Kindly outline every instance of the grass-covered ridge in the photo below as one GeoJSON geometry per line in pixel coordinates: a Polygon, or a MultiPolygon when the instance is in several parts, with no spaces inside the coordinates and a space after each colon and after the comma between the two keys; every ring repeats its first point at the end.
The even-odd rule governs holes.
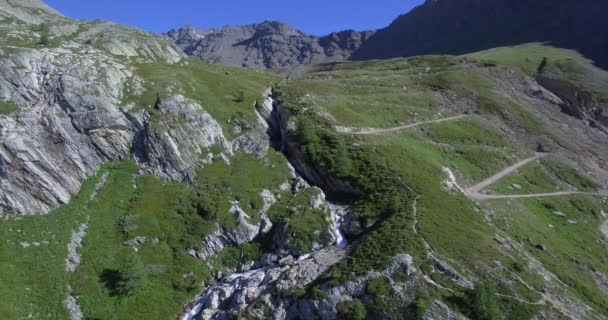
{"type": "Polygon", "coordinates": [[[256,119],[253,106],[256,101],[261,101],[264,90],[272,85],[277,79],[273,74],[248,69],[213,65],[207,64],[195,58],[188,58],[177,64],[152,63],[140,64],[136,66],[138,79],[127,86],[123,103],[127,105],[131,104],[135,108],[152,108],[158,100],[173,95],[180,94],[200,104],[206,112],[210,113],[224,128],[224,132],[229,136],[233,134],[234,126],[238,121],[243,120],[253,123],[256,119]],[[143,93],[133,86],[143,85],[143,93]]]}
{"type": "Polygon", "coordinates": [[[585,58],[576,51],[563,49],[537,43],[530,43],[517,46],[496,48],[466,55],[467,57],[514,67],[529,75],[541,75],[569,81],[592,92],[604,103],[608,102],[608,72],[597,67],[589,60],[585,58]]]}

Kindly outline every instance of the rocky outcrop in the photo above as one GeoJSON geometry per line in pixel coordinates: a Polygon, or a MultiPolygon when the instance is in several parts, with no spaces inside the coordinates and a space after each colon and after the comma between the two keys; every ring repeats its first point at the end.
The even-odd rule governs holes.
{"type": "Polygon", "coordinates": [[[604,106],[597,102],[591,93],[578,87],[567,81],[558,79],[554,79],[542,76],[537,76],[536,81],[542,86],[551,92],[561,100],[560,106],[563,112],[567,114],[580,119],[592,126],[601,128],[608,133],[608,106],[604,106]]]}
{"type": "Polygon", "coordinates": [[[14,18],[22,22],[30,24],[37,24],[54,19],[62,19],[64,18],[60,13],[46,5],[46,4],[39,0],[0,0],[0,18],[14,18]]]}
{"type": "Polygon", "coordinates": [[[80,263],[81,258],[77,250],[79,248],[82,246],[82,242],[86,234],[88,227],[88,223],[84,223],[79,225],[78,230],[73,230],[70,242],[68,245],[68,256],[66,259],[66,271],[70,272],[74,272],[80,263]]]}
{"type": "MultiPolygon", "coordinates": [[[[383,277],[388,279],[396,272],[401,272],[408,276],[412,286],[416,281],[412,257],[405,254],[396,256],[388,268],[378,272],[372,272],[336,287],[324,284],[319,287],[323,298],[304,297],[296,300],[291,293],[306,287],[327,272],[329,268],[345,257],[345,251],[328,248],[296,259],[290,256],[279,259],[279,257],[265,257],[259,261],[262,265],[257,269],[228,276],[208,287],[191,307],[189,312],[183,315],[182,319],[225,319],[240,312],[249,315],[255,319],[322,319],[327,320],[336,318],[336,304],[345,301],[350,301],[355,297],[366,296],[366,283],[371,279],[383,277]],[[265,260],[270,264],[263,264],[265,260]]],[[[405,297],[409,285],[398,285],[393,286],[395,294],[405,297]]],[[[438,306],[436,311],[427,314],[438,314],[446,310],[438,306]]]]}
{"type": "MultiPolygon", "coordinates": [[[[269,265],[242,273],[228,276],[206,289],[192,306],[189,313],[184,315],[183,319],[222,319],[232,314],[236,314],[239,310],[243,310],[256,301],[261,303],[272,310],[272,318],[277,319],[285,319],[287,315],[286,303],[281,301],[277,293],[303,287],[315,280],[331,266],[344,257],[343,252],[330,249],[319,252],[311,256],[297,261],[293,259],[282,259],[283,263],[269,265]]],[[[272,259],[265,259],[271,262],[280,260],[276,257],[272,259]]]]}
{"type": "Polygon", "coordinates": [[[430,305],[426,312],[422,316],[422,320],[435,320],[439,319],[452,320],[463,320],[468,319],[460,314],[454,312],[446,305],[442,302],[437,300],[433,300],[430,305]]]}
{"type": "Polygon", "coordinates": [[[123,82],[134,75],[129,68],[98,53],[84,56],[64,50],[43,50],[23,49],[7,59],[0,59],[0,98],[6,101],[12,101],[19,106],[19,111],[12,115],[0,117],[0,215],[12,212],[24,214],[45,213],[60,204],[67,203],[72,195],[78,192],[83,181],[96,172],[103,162],[123,159],[128,152],[133,135],[129,122],[119,108],[123,82]]]}
{"type": "Polygon", "coordinates": [[[204,238],[199,249],[190,251],[192,255],[200,259],[204,260],[220,252],[226,247],[235,246],[253,241],[257,236],[266,234],[273,225],[264,215],[258,224],[253,224],[249,222],[250,217],[238,206],[238,201],[233,201],[230,213],[234,215],[236,219],[236,227],[232,229],[222,227],[218,227],[216,231],[204,238]]]}
{"type": "MultiPolygon", "coordinates": [[[[194,180],[194,171],[204,160],[202,155],[209,147],[217,145],[229,156],[232,152],[232,144],[224,137],[221,126],[197,104],[181,96],[173,96],[157,103],[154,111],[126,102],[130,96],[143,94],[143,80],[137,74],[134,64],[152,62],[175,63],[185,57],[167,38],[153,35],[134,29],[103,21],[77,22],[64,18],[52,21],[48,34],[60,45],[36,48],[24,48],[4,46],[0,55],[0,101],[16,105],[17,111],[0,116],[0,216],[11,214],[44,214],[62,204],[68,203],[71,197],[79,191],[84,180],[96,173],[103,163],[128,159],[133,155],[143,168],[142,172],[153,174],[169,180],[190,181],[194,180]]],[[[29,41],[35,41],[39,36],[29,27],[19,24],[4,25],[0,21],[0,28],[5,28],[29,41]]],[[[239,148],[261,156],[267,148],[259,140],[242,138],[235,144],[239,148]]],[[[27,7],[23,10],[42,14],[46,11],[35,6],[27,7]]],[[[7,13],[19,18],[16,11],[7,13]]],[[[4,12],[10,7],[2,6],[4,12]]]]}
{"type": "Polygon", "coordinates": [[[144,168],[144,172],[173,181],[195,181],[195,170],[202,165],[202,155],[212,146],[216,145],[222,147],[226,152],[231,153],[231,145],[224,136],[221,126],[198,104],[190,101],[182,96],[175,96],[166,100],[158,101],[155,108],[159,112],[153,117],[148,114],[138,114],[133,117],[136,127],[141,128],[135,136],[133,147],[134,157],[144,168]]]}
{"type": "Polygon", "coordinates": [[[346,31],[335,33],[322,37],[311,36],[282,23],[274,21],[266,21],[259,24],[240,26],[227,26],[220,29],[203,30],[191,27],[186,27],[176,30],[172,30],[167,33],[186,54],[197,57],[209,63],[232,65],[262,69],[334,61],[347,60],[353,52],[359,48],[373,33],[367,32],[346,31]]]}

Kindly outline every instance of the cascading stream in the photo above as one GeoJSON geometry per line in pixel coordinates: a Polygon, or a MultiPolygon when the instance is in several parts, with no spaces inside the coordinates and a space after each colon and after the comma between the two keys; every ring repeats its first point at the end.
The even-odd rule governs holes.
{"type": "MultiPolygon", "coordinates": [[[[194,320],[205,311],[211,299],[214,290],[218,288],[232,286],[236,283],[241,282],[245,282],[250,279],[259,275],[265,278],[267,272],[282,267],[278,264],[272,266],[256,269],[241,273],[234,273],[223,278],[211,286],[207,287],[193,306],[189,308],[189,311],[182,315],[181,320],[194,320]]],[[[270,139],[277,139],[274,141],[280,141],[279,151],[284,154],[288,161],[290,161],[286,153],[286,134],[281,123],[282,119],[271,93],[267,98],[266,102],[273,106],[273,109],[267,120],[269,127],[269,132],[270,139]],[[275,137],[278,133],[279,137],[275,137]]],[[[348,246],[348,242],[341,230],[343,222],[343,218],[344,206],[327,201],[329,206],[332,223],[330,225],[331,230],[336,238],[335,247],[341,250],[348,246]]],[[[295,262],[300,263],[313,257],[319,251],[301,255],[295,262]]],[[[300,179],[306,181],[297,171],[294,166],[294,174],[296,179],[300,179]]]]}

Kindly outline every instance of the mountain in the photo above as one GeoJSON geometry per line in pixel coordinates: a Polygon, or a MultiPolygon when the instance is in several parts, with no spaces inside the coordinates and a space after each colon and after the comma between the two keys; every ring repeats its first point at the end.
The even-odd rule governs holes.
{"type": "Polygon", "coordinates": [[[340,61],[348,59],[353,52],[360,48],[374,32],[343,31],[320,37],[308,35],[283,23],[274,21],[266,21],[259,24],[240,26],[227,26],[220,29],[203,30],[191,27],[186,27],[176,30],[169,31],[168,35],[189,55],[197,57],[205,62],[262,69],[334,61],[340,61]]]}
{"type": "Polygon", "coordinates": [[[607,319],[608,311],[608,74],[575,51],[538,44],[499,47],[458,56],[434,55],[361,62],[331,62],[306,66],[286,79],[273,72],[205,63],[180,51],[172,39],[107,21],[74,21],[45,8],[42,2],[1,2],[0,43],[0,319],[325,319],[539,319],[607,319]]]}
{"type": "Polygon", "coordinates": [[[608,2],[601,0],[540,0],[536,1],[516,0],[427,0],[424,4],[399,17],[388,27],[378,31],[352,58],[356,60],[381,59],[428,54],[463,54],[498,47],[533,42],[548,43],[555,46],[577,50],[604,68],[608,67],[608,2]]]}
{"type": "Polygon", "coordinates": [[[52,19],[64,18],[61,14],[41,1],[37,0],[0,0],[0,18],[10,18],[27,23],[40,23],[52,19]]]}

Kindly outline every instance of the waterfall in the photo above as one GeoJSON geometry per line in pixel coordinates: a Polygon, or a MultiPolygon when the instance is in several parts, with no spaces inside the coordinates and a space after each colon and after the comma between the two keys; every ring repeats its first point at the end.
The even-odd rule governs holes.
{"type": "Polygon", "coordinates": [[[340,205],[336,204],[330,202],[329,205],[333,224],[332,225],[333,232],[336,237],[336,247],[339,249],[344,249],[348,245],[348,241],[342,232],[343,214],[339,214],[345,210],[345,207],[340,205]]]}

